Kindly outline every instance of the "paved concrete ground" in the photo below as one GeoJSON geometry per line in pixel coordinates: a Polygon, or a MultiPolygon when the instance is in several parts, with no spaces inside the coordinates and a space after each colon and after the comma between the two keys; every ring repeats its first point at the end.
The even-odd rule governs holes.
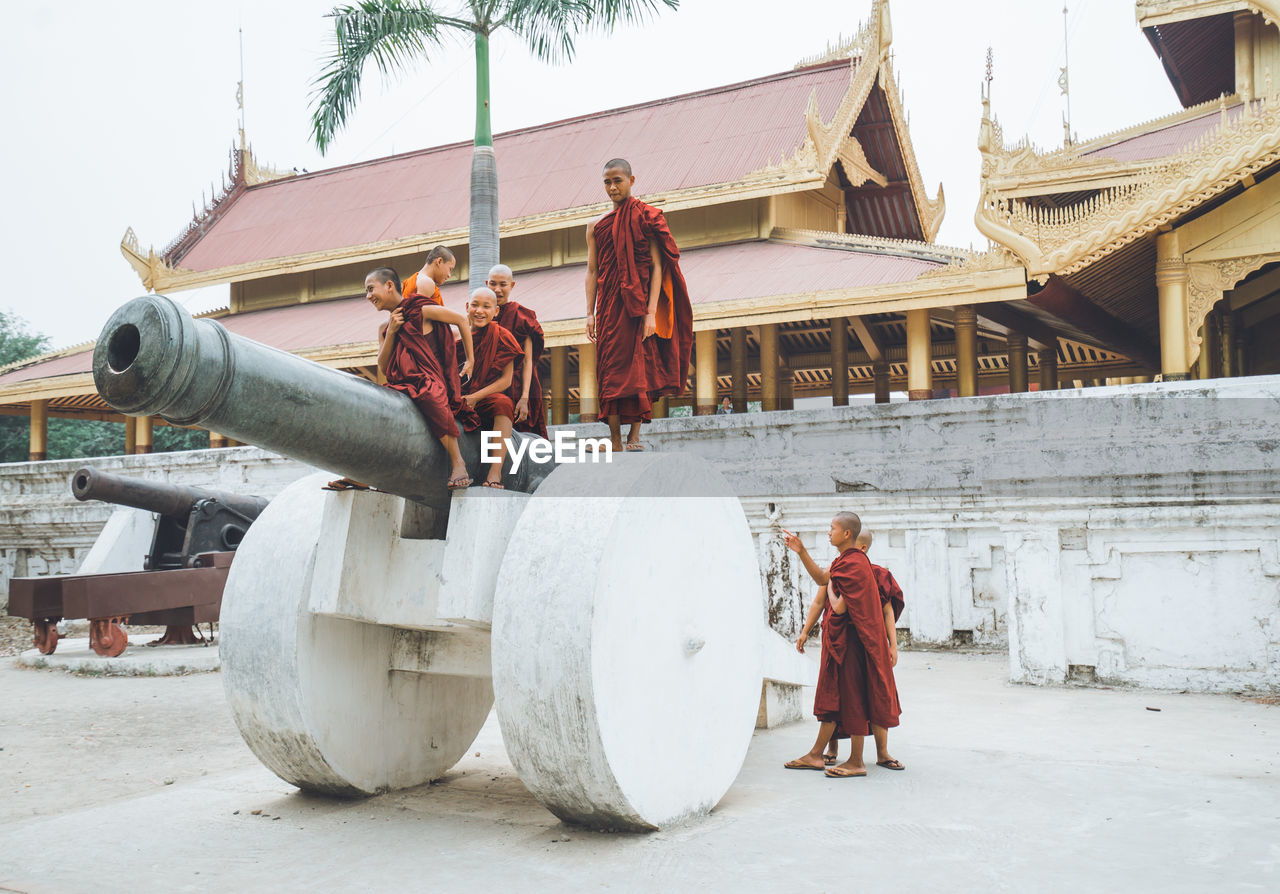
{"type": "Polygon", "coordinates": [[[908,771],[878,770],[861,780],[836,780],[780,767],[809,746],[814,727],[807,723],[757,734],[739,779],[712,817],[685,827],[648,835],[608,835],[564,826],[543,810],[514,776],[492,718],[468,757],[440,783],[365,801],[339,801],[300,794],[259,766],[234,731],[217,673],[175,678],[85,678],[0,665],[0,888],[34,892],[259,890],[544,891],[839,891],[1219,891],[1280,890],[1280,707],[1223,696],[1009,686],[1001,657],[913,652],[903,654],[898,675],[906,713],[890,744],[908,771]]]}
{"type": "Polygon", "coordinates": [[[34,649],[27,649],[14,659],[21,666],[97,676],[164,676],[211,672],[219,667],[219,655],[215,643],[204,645],[148,645],[159,636],[154,635],[138,638],[131,637],[128,646],[122,654],[113,658],[101,656],[91,650],[89,637],[60,639],[53,654],[44,655],[34,649]]]}

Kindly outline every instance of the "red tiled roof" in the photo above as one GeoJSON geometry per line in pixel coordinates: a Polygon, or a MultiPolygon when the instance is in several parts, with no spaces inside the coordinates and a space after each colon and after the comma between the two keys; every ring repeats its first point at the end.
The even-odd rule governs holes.
{"type": "MultiPolygon", "coordinates": [[[[1214,108],[1194,118],[1147,132],[1083,153],[1083,157],[1114,159],[1121,162],[1142,161],[1170,156],[1184,149],[1201,136],[1219,125],[1223,116],[1219,108],[1214,108]]],[[[1235,121],[1242,114],[1243,104],[1238,103],[1227,109],[1227,121],[1235,121]]]]}
{"type": "MultiPolygon", "coordinates": [[[[693,305],[844,288],[858,288],[913,280],[926,271],[940,267],[939,262],[869,250],[822,248],[786,242],[756,241],[693,249],[682,253],[681,262],[693,305]]],[[[231,332],[286,351],[374,341],[381,317],[361,296],[230,315],[218,320],[231,332]]],[[[543,322],[583,317],[586,308],[583,288],[584,264],[519,273],[513,299],[532,308],[543,322]]],[[[92,349],[0,375],[0,387],[34,379],[87,372],[91,369],[92,349]]],[[[446,305],[461,310],[467,300],[467,285],[454,281],[442,289],[446,305]]]]}
{"type": "MultiPolygon", "coordinates": [[[[804,111],[813,91],[825,121],[832,117],[851,80],[850,62],[843,61],[506,133],[496,136],[501,218],[507,220],[603,202],[598,168],[608,157],[623,156],[632,162],[640,195],[733,181],[792,154],[807,135],[804,111]]],[[[258,185],[245,190],[188,250],[168,260],[190,270],[203,271],[256,261],[384,241],[468,225],[471,143],[458,143],[258,185]]]]}

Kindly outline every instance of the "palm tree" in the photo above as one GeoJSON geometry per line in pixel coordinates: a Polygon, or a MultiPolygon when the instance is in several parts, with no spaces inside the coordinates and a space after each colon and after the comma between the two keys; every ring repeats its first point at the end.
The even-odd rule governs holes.
{"type": "Polygon", "coordinates": [[[588,30],[609,31],[619,23],[638,23],[660,7],[677,8],[680,0],[465,0],[458,16],[443,15],[430,0],[361,0],[353,5],[337,6],[329,15],[334,20],[335,40],[312,94],[312,139],[322,155],[357,104],[364,65],[371,59],[384,76],[403,73],[411,63],[428,59],[450,34],[469,34],[474,42],[476,65],[476,124],[471,179],[470,235],[470,288],[481,287],[491,266],[499,262],[497,179],[490,120],[489,43],[491,34],[503,28],[522,38],[534,56],[550,64],[573,59],[576,36],[588,30]]]}

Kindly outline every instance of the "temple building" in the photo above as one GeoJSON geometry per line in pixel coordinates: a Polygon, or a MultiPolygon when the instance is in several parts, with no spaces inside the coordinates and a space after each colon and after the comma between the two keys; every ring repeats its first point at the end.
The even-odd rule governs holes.
{"type": "MultiPolygon", "coordinates": [[[[1280,73],[1280,37],[1274,0],[1138,0],[1136,15],[1186,110],[1118,133],[1044,152],[1023,142],[1008,146],[985,95],[979,141],[983,167],[977,226],[994,244],[979,254],[934,244],[946,205],[941,188],[931,191],[918,167],[890,54],[889,0],[874,0],[869,19],[852,40],[778,74],[497,135],[502,260],[516,271],[515,299],[539,313],[549,350],[542,373],[552,423],[596,418],[595,352],[584,331],[585,226],[607,209],[598,172],[603,159],[621,155],[632,162],[639,197],[667,212],[694,306],[695,360],[687,404],[701,415],[727,395],[735,411],[788,409],[801,397],[827,397],[838,406],[860,393],[884,403],[895,390],[914,400],[1133,381],[1278,372],[1280,324],[1280,182],[1269,179],[1280,160],[1280,119],[1271,72],[1280,73]]],[[[227,282],[230,306],[210,314],[233,332],[376,381],[376,316],[361,296],[367,270],[386,263],[408,275],[435,243],[451,246],[459,261],[444,302],[460,308],[466,294],[470,142],[437,147],[300,175],[261,168],[241,137],[226,190],[162,251],[144,250],[131,230],[120,247],[148,290],[166,293],[227,282]]],[[[31,460],[44,459],[48,416],[106,419],[125,423],[125,452],[149,452],[154,420],[119,417],[94,392],[89,344],[0,370],[0,412],[31,418],[31,460]]]]}

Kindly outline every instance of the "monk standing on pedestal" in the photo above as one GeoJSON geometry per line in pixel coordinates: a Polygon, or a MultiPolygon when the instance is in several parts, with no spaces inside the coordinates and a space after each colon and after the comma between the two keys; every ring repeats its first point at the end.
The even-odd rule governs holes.
{"type": "Polygon", "coordinates": [[[603,175],[605,190],[615,207],[587,229],[588,258],[586,335],[596,344],[600,416],[607,417],[614,450],[622,450],[621,425],[630,425],[625,450],[643,450],[639,436],[641,424],[652,420],[652,403],[662,397],[682,395],[686,384],[692,344],[692,312],[686,286],[678,264],[679,252],[661,211],[631,196],[635,179],[628,161],[616,157],[605,164],[603,175]]]}
{"type": "Polygon", "coordinates": [[[855,546],[862,524],[855,513],[841,512],[832,520],[828,540],[840,553],[826,570],[816,564],[798,537],[787,532],[786,545],[797,553],[820,589],[796,644],[801,653],[819,610],[822,614],[822,649],[814,712],[820,722],[818,738],[810,752],[784,765],[789,769],[825,770],[827,776],[840,779],[867,775],[862,755],[865,736],[874,735],[877,746],[877,765],[898,771],[905,768],[887,751],[887,730],[898,725],[901,711],[893,671],[897,656],[896,629],[892,646],[886,628],[886,616],[892,617],[892,608],[884,607],[869,558],[855,546]],[[846,763],[826,768],[822,751],[834,735],[849,735],[853,752],[846,763]]]}
{"type": "Polygon", "coordinates": [[[523,358],[514,371],[513,381],[508,392],[514,404],[514,429],[547,439],[546,408],[538,372],[538,363],[544,348],[544,333],[535,313],[529,308],[510,300],[510,295],[515,283],[513,272],[507,265],[499,264],[489,270],[486,285],[496,296],[498,304],[496,322],[513,335],[524,351],[523,358]]]}

